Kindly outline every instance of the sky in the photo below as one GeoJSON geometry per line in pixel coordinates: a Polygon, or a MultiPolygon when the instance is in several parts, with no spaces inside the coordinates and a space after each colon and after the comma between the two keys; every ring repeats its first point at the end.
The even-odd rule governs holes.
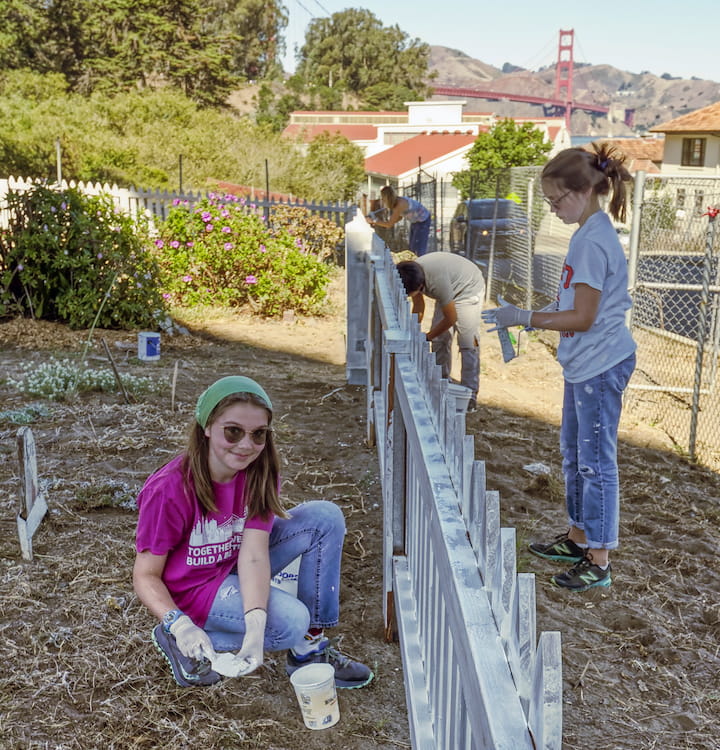
{"type": "Polygon", "coordinates": [[[287,52],[283,62],[288,73],[295,70],[294,45],[302,46],[307,25],[313,18],[326,17],[351,7],[369,9],[385,27],[397,25],[411,37],[430,44],[453,48],[481,61],[499,68],[506,62],[532,70],[555,63],[557,59],[559,31],[572,29],[574,33],[573,57],[575,62],[610,65],[631,73],[649,72],[659,76],[665,73],[682,78],[696,77],[720,83],[720,56],[717,52],[720,6],[716,0],[694,0],[683,8],[655,0],[605,0],[601,3],[587,3],[576,0],[492,0],[382,0],[359,0],[355,3],[338,0],[283,0],[289,15],[289,23],[285,33],[287,52]]]}

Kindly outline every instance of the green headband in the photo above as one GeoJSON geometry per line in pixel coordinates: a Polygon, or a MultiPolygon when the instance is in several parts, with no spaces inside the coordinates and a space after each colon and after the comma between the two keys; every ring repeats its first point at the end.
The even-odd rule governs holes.
{"type": "Polygon", "coordinates": [[[195,416],[197,421],[201,427],[205,428],[210,415],[217,405],[226,397],[236,393],[249,393],[257,396],[263,401],[266,408],[272,412],[272,404],[266,392],[256,381],[244,376],[227,376],[217,381],[205,390],[200,396],[196,405],[195,416]]]}

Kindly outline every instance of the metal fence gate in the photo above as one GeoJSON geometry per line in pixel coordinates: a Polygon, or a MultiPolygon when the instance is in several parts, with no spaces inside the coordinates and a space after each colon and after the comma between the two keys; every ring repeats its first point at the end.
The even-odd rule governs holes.
{"type": "Polygon", "coordinates": [[[408,196],[418,201],[430,211],[431,215],[431,225],[427,251],[430,252],[442,249],[442,242],[438,235],[437,228],[442,226],[442,217],[438,217],[438,212],[437,179],[419,167],[416,180],[402,188],[402,192],[408,196]]]}

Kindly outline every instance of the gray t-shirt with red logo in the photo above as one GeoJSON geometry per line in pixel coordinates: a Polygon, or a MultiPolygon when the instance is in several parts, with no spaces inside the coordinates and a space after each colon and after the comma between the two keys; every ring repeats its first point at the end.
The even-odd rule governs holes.
{"type": "Polygon", "coordinates": [[[574,383],[582,382],[602,373],[624,360],[636,350],[636,345],[626,324],[625,316],[632,303],[628,290],[627,262],[615,229],[606,213],[599,211],[590,216],[571,238],[558,290],[558,310],[574,310],[575,284],[583,283],[601,292],[600,302],[594,323],[587,332],[560,331],[557,359],[562,366],[565,379],[574,383]]]}

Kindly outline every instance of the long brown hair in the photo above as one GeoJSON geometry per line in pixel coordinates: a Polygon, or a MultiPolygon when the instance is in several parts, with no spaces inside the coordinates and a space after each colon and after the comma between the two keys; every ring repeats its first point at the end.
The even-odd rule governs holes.
{"type": "Polygon", "coordinates": [[[577,147],[566,149],[560,152],[544,166],[540,179],[553,179],[564,185],[566,189],[581,192],[591,187],[597,195],[607,195],[613,190],[607,210],[617,220],[624,222],[626,218],[627,191],[625,183],[632,179],[624,165],[625,157],[612,145],[592,143],[592,151],[577,147]]]}
{"type": "MultiPolygon", "coordinates": [[[[258,456],[245,470],[245,500],[249,518],[258,516],[266,519],[270,513],[282,518],[288,517],[279,499],[279,470],[280,464],[271,428],[267,433],[265,446],[258,456]]],[[[189,431],[187,446],[182,464],[184,486],[189,498],[195,495],[206,513],[217,511],[208,459],[209,451],[209,440],[203,427],[194,419],[189,431]]],[[[264,409],[268,415],[268,426],[271,426],[272,414],[263,400],[255,394],[247,393],[234,393],[220,400],[208,417],[207,424],[208,428],[228,408],[235,403],[248,403],[264,409]]]]}
{"type": "Polygon", "coordinates": [[[393,187],[389,185],[385,185],[380,191],[381,200],[385,207],[393,211],[397,203],[398,197],[393,187]]]}

